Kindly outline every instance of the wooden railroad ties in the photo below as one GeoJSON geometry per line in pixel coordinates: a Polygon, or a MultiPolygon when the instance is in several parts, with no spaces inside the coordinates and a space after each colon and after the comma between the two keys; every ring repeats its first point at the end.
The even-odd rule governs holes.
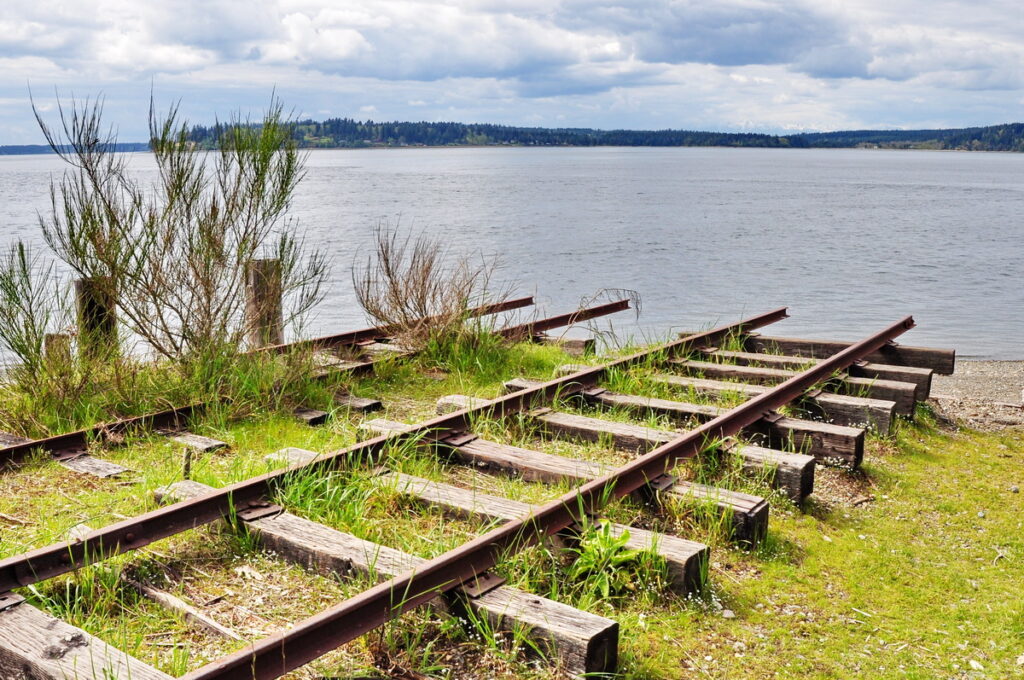
{"type": "MultiPolygon", "coordinates": [[[[566,458],[480,439],[470,435],[440,441],[441,445],[450,446],[458,458],[474,464],[486,460],[492,463],[479,466],[485,470],[527,473],[532,481],[555,482],[567,479],[582,482],[609,474],[614,470],[613,466],[566,458]]],[[[680,480],[673,480],[659,491],[669,498],[712,507],[718,513],[728,518],[732,525],[732,538],[741,544],[750,547],[756,546],[767,533],[769,505],[762,497],[680,480]]],[[[678,435],[633,425],[557,412],[547,407],[533,410],[527,414],[544,426],[548,432],[594,441],[610,436],[617,447],[635,453],[645,452],[672,441],[678,435]]],[[[438,409],[443,410],[460,401],[476,403],[463,395],[451,395],[438,401],[438,409]]]]}
{"type": "MultiPolygon", "coordinates": [[[[493,625],[524,624],[575,674],[614,672],[617,658],[618,623],[506,586],[490,572],[511,551],[520,550],[596,517],[607,502],[644,489],[653,494],[680,484],[665,474],[709,445],[765,423],[777,424],[776,411],[857,361],[879,351],[914,324],[909,317],[832,354],[731,409],[706,412],[688,432],[671,432],[668,440],[645,440],[626,432],[603,434],[637,446],[637,457],[616,469],[482,441],[471,434],[474,422],[530,412],[547,427],[580,428],[582,423],[553,422],[558,411],[536,411],[574,394],[604,408],[608,397],[598,384],[610,371],[625,370],[647,363],[651,354],[670,358],[686,355],[786,317],[782,308],[532,386],[410,426],[379,420],[376,427],[394,430],[335,451],[318,454],[293,448],[277,453],[274,463],[288,466],[219,489],[182,481],[164,490],[165,507],[90,532],[80,537],[0,560],[0,670],[32,668],[40,678],[65,677],[86,658],[127,664],[139,662],[24,604],[13,591],[135,549],[182,531],[228,518],[247,526],[265,546],[308,568],[340,575],[360,571],[385,579],[377,585],[265,639],[250,641],[246,646],[189,673],[189,680],[274,679],[418,606],[467,607],[486,617],[493,625]],[[560,497],[538,505],[529,505],[391,472],[380,475],[378,483],[450,511],[501,522],[499,526],[437,557],[425,559],[369,542],[291,514],[272,503],[273,494],[299,470],[310,469],[312,474],[359,460],[384,465],[390,446],[408,441],[433,446],[466,462],[506,472],[516,470],[541,481],[572,478],[583,483],[560,497]],[[55,631],[67,642],[54,652],[58,660],[38,660],[55,631]]],[[[692,585],[694,564],[706,559],[706,547],[675,538],[677,585],[692,585]]],[[[169,677],[141,664],[130,668],[131,678],[169,677]]],[[[525,337],[533,337],[547,329],[534,322],[521,330],[525,337]]],[[[631,528],[620,528],[642,544],[648,536],[631,528]]],[[[560,321],[572,323],[580,317],[575,312],[560,321]]],[[[911,353],[902,363],[911,363],[921,353],[911,353]]]]}
{"type": "MultiPolygon", "coordinates": [[[[744,470],[755,475],[767,475],[769,482],[799,505],[813,491],[815,456],[750,445],[740,445],[733,442],[722,449],[724,453],[740,457],[744,470]]],[[[648,449],[672,440],[678,433],[624,423],[562,413],[546,412],[537,414],[548,432],[557,432],[593,441],[609,436],[619,447],[633,450],[648,449]]],[[[584,398],[593,403],[614,406],[627,406],[638,412],[654,411],[682,418],[694,417],[703,421],[721,415],[725,410],[718,407],[615,394],[597,388],[580,393],[584,398]]],[[[536,384],[536,382],[519,378],[505,382],[506,389],[513,392],[536,384]]],[[[797,423],[797,427],[817,428],[797,423]]]]}
{"type": "MultiPolygon", "coordinates": [[[[508,630],[514,627],[526,627],[535,643],[550,653],[573,675],[610,672],[615,668],[619,630],[616,621],[579,610],[564,604],[500,584],[475,596],[462,591],[434,600],[431,605],[442,608],[469,608],[476,616],[485,617],[494,630],[508,630]]],[[[288,561],[312,570],[339,577],[355,572],[387,579],[415,570],[427,560],[387,546],[365,540],[270,506],[265,513],[239,517],[246,530],[252,533],[263,547],[276,553],[288,561]]],[[[182,481],[158,491],[159,500],[178,501],[200,498],[212,489],[196,482],[182,481]]],[[[304,456],[296,450],[291,450],[284,458],[295,462],[316,460],[316,454],[304,456]]]]}
{"type": "MultiPolygon", "coordinates": [[[[804,398],[828,416],[855,422],[858,417],[861,423],[872,424],[883,433],[888,433],[893,411],[901,415],[912,417],[916,398],[917,386],[911,383],[845,376],[840,378],[839,383],[833,388],[865,395],[861,396],[846,396],[819,391],[815,395],[804,398]],[[883,402],[894,402],[890,406],[883,402]]],[[[713,379],[733,379],[764,385],[780,384],[797,374],[793,371],[775,368],[761,368],[752,366],[687,360],[678,360],[670,363],[676,368],[688,374],[713,379]]]]}

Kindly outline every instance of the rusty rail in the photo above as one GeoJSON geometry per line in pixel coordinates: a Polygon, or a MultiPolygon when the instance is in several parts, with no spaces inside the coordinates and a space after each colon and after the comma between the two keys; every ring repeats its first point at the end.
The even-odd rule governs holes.
{"type": "MultiPolygon", "coordinates": [[[[253,352],[263,352],[280,353],[298,349],[313,350],[328,349],[334,347],[349,346],[364,342],[384,339],[388,337],[388,328],[380,326],[356,331],[352,331],[294,342],[260,348],[253,352]]],[[[501,313],[533,305],[534,301],[532,296],[524,297],[480,306],[468,312],[470,318],[501,313]]],[[[424,319],[422,323],[429,323],[430,319],[424,319]]]]}
{"type": "Polygon", "coordinates": [[[551,329],[568,326],[612,313],[629,309],[629,302],[626,298],[621,300],[596,306],[543,320],[531,322],[501,330],[504,336],[511,339],[523,339],[535,336],[551,329]]]}

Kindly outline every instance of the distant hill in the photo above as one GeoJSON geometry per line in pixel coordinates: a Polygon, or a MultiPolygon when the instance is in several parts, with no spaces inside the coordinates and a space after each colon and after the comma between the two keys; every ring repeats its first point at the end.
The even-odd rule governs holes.
{"type": "Polygon", "coordinates": [[[1024,122],[983,127],[935,130],[875,131],[868,130],[802,134],[797,137],[806,142],[808,147],[830,147],[834,148],[865,147],[1001,151],[1024,152],[1024,122]]]}
{"type": "MultiPolygon", "coordinates": [[[[1024,152],[1024,122],[983,127],[930,130],[867,130],[781,135],[675,130],[601,130],[585,128],[542,128],[446,122],[391,122],[359,121],[347,118],[336,118],[322,121],[304,120],[296,123],[294,135],[301,148],[344,148],[505,145],[512,146],[635,146],[686,147],[707,146],[778,148],[867,148],[928,149],[1024,152]]],[[[190,139],[205,148],[215,148],[218,127],[195,126],[190,133],[190,139]]],[[[0,154],[50,153],[50,148],[42,145],[0,146],[0,154]]],[[[148,149],[145,143],[117,144],[117,151],[140,151],[148,149]]]]}
{"type": "MultiPolygon", "coordinates": [[[[848,148],[865,147],[1009,151],[1024,152],[1024,124],[1020,123],[984,127],[938,130],[872,130],[780,135],[674,130],[600,130],[584,128],[539,128],[445,122],[379,122],[338,118],[322,121],[305,120],[296,123],[295,136],[300,145],[306,148],[350,148],[373,147],[506,145],[529,146],[709,146],[787,148],[848,148]]],[[[192,132],[192,139],[203,146],[213,146],[216,135],[215,128],[196,126],[192,132]]]]}
{"type": "MultiPolygon", "coordinates": [[[[4,146],[0,146],[0,155],[17,155],[40,154],[48,154],[54,152],[49,145],[8,145],[4,146]]],[[[129,152],[148,151],[149,147],[148,143],[119,143],[114,145],[114,149],[119,152],[129,152]]]]}

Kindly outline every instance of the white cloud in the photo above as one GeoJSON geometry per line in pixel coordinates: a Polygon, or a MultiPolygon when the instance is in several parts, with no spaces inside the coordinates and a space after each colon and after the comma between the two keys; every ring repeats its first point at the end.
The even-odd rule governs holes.
{"type": "Polygon", "coordinates": [[[37,92],[73,85],[78,95],[107,91],[109,103],[123,113],[144,111],[152,82],[158,97],[181,97],[195,117],[263,106],[272,88],[300,111],[332,110],[338,115],[357,115],[361,107],[376,106],[375,116],[541,123],[562,120],[579,126],[795,129],[921,125],[925,121],[949,125],[984,124],[1017,119],[1024,86],[1024,30],[1017,1],[1005,0],[931,2],[923,0],[465,0],[460,2],[401,0],[198,0],[164,3],[127,0],[7,2],[0,20],[0,98],[26,101],[22,113],[5,104],[0,113],[0,143],[23,141],[3,137],[31,127],[25,82],[37,92]]]}

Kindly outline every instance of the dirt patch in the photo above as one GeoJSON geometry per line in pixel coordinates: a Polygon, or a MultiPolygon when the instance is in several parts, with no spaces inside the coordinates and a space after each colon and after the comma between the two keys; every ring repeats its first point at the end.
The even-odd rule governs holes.
{"type": "Polygon", "coordinates": [[[862,471],[852,471],[822,466],[817,466],[815,472],[813,497],[816,504],[826,509],[843,506],[848,507],[854,507],[873,502],[875,498],[874,485],[870,478],[862,471]]]}
{"type": "Polygon", "coordinates": [[[1024,426],[1024,361],[960,361],[954,374],[950,376],[934,375],[930,402],[939,416],[975,429],[991,431],[1024,426]]]}

